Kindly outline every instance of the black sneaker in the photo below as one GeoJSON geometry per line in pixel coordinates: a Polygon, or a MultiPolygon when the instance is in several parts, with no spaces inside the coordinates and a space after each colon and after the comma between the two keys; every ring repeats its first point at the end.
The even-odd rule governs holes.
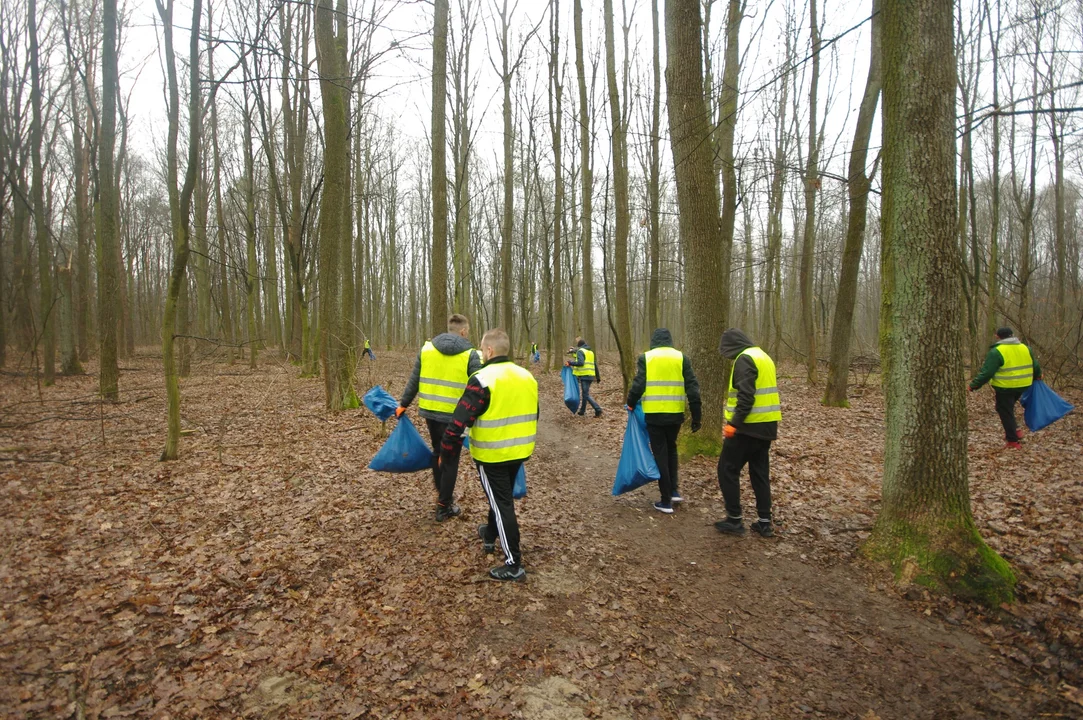
{"type": "Polygon", "coordinates": [[[491,569],[488,574],[491,579],[502,581],[522,582],[526,580],[526,571],[521,567],[517,567],[505,564],[491,569]]]}
{"type": "Polygon", "coordinates": [[[654,509],[665,514],[673,514],[674,512],[673,508],[671,503],[667,503],[660,501],[653,504],[654,509]]]}
{"type": "Polygon", "coordinates": [[[770,522],[763,522],[758,520],[750,524],[751,529],[762,537],[767,538],[773,537],[774,534],[772,526],[770,522]]]}
{"type": "Polygon", "coordinates": [[[483,551],[487,554],[491,554],[495,552],[495,542],[487,542],[486,540],[487,524],[483,524],[478,526],[477,532],[479,537],[482,541],[483,545],[483,551]]]}
{"type": "Polygon", "coordinates": [[[435,518],[437,523],[460,516],[462,512],[458,505],[453,503],[450,507],[446,507],[443,505],[438,503],[435,518]]]}
{"type": "Polygon", "coordinates": [[[744,526],[743,521],[738,519],[726,518],[725,520],[717,521],[714,525],[717,530],[722,533],[735,535],[744,536],[747,532],[744,526]]]}
{"type": "Polygon", "coordinates": [[[601,417],[602,413],[602,409],[599,409],[594,412],[594,417],[596,418],[601,417]]]}

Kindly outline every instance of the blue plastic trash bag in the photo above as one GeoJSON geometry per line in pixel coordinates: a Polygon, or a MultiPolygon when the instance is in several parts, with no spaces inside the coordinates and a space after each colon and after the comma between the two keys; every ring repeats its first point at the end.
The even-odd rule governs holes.
{"type": "Polygon", "coordinates": [[[522,463],[515,478],[512,495],[515,500],[523,498],[527,493],[525,469],[525,463],[522,463]]]}
{"type": "Polygon", "coordinates": [[[1036,380],[1021,396],[1020,401],[1024,408],[1024,417],[1027,427],[1033,432],[1043,428],[1062,418],[1074,409],[1073,405],[1063,399],[1041,380],[1036,380]]]}
{"type": "Polygon", "coordinates": [[[573,413],[577,412],[580,402],[580,392],[578,380],[574,375],[571,366],[564,366],[561,374],[564,387],[564,402],[568,409],[573,413]]]}
{"type": "Polygon", "coordinates": [[[398,406],[398,402],[385,390],[379,385],[372,387],[364,396],[363,401],[364,405],[381,421],[386,421],[393,415],[398,406]]]}
{"type": "Polygon", "coordinates": [[[611,495],[616,496],[636,489],[660,478],[660,473],[650,448],[649,439],[641,406],[637,405],[634,412],[629,412],[624,440],[611,495]]]}
{"type": "Polygon", "coordinates": [[[369,469],[382,472],[401,473],[415,472],[432,468],[433,454],[408,417],[402,416],[384,444],[369,464],[369,469]]]}

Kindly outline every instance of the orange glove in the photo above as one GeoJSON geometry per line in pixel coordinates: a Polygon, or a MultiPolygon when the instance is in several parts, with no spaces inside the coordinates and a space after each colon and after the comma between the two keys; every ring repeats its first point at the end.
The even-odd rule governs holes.
{"type": "Polygon", "coordinates": [[[728,439],[735,436],[737,431],[736,427],[732,425],[727,423],[724,427],[723,432],[723,436],[728,439]]]}
{"type": "Polygon", "coordinates": [[[564,366],[570,366],[570,361],[565,361],[564,364],[564,366]]]}
{"type": "Polygon", "coordinates": [[[395,413],[395,417],[397,418],[401,417],[402,414],[406,412],[406,408],[400,405],[396,408],[395,413]]]}

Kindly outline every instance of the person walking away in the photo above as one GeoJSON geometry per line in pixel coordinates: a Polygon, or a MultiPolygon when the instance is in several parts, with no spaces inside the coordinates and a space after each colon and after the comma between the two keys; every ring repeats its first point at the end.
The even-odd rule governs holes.
{"type": "Polygon", "coordinates": [[[540,361],[540,355],[536,341],[533,341],[531,345],[531,353],[532,363],[535,364],[540,361]]]}
{"type": "Polygon", "coordinates": [[[602,416],[602,409],[599,405],[590,395],[590,387],[593,382],[601,382],[600,374],[596,362],[595,353],[581,337],[576,337],[576,347],[569,351],[575,354],[574,360],[565,361],[565,365],[571,366],[580,386],[580,405],[577,412],[578,416],[583,416],[588,402],[593,409],[595,418],[602,416]]]}
{"type": "Polygon", "coordinates": [[[495,540],[499,537],[506,559],[502,565],[490,569],[489,578],[501,581],[522,581],[527,579],[521,556],[519,524],[516,517],[512,492],[515,478],[523,463],[529,459],[535,446],[539,410],[537,381],[529,371],[510,361],[510,341],[506,332],[498,328],[487,331],[480,344],[485,365],[471,376],[443,437],[440,460],[445,473],[461,447],[463,433],[470,426],[470,452],[475,462],[481,483],[490,506],[487,522],[477,529],[486,553],[495,551],[495,540]]]}
{"type": "Polygon", "coordinates": [[[370,341],[366,338],[364,342],[364,346],[363,350],[362,357],[368,356],[371,360],[375,361],[375,356],[371,348],[370,341]]]}
{"type": "Polygon", "coordinates": [[[701,426],[701,399],[699,386],[690,361],[681,351],[674,349],[670,330],[658,327],[651,335],[650,350],[637,358],[637,368],[625,403],[630,411],[641,402],[652,452],[659,470],[660,502],[654,504],[654,509],[667,514],[673,513],[673,504],[684,501],[678,491],[678,465],[677,436],[685,419],[686,397],[691,414],[691,432],[697,433],[701,426]]]}
{"type": "Polygon", "coordinates": [[[968,390],[973,393],[987,382],[993,386],[995,398],[995,409],[1000,418],[1005,435],[1006,448],[1021,449],[1020,441],[1025,433],[1018,427],[1015,417],[1015,404],[1034,381],[1042,378],[1041,368],[1029,347],[1020,341],[1009,327],[1001,327],[996,332],[996,341],[992,344],[976,377],[969,383],[968,390]]]}
{"type": "Polygon", "coordinates": [[[458,454],[446,461],[445,469],[450,472],[441,472],[438,461],[441,441],[469,377],[481,367],[481,360],[469,341],[470,323],[464,315],[454,314],[448,318],[447,331],[438,335],[425,343],[420,350],[411,375],[401,396],[395,416],[400,416],[417,396],[420,416],[425,419],[433,451],[433,482],[438,495],[435,521],[440,522],[457,516],[462,512],[453,500],[459,459],[458,454]]]}
{"type": "Polygon", "coordinates": [[[764,538],[773,536],[769,460],[770,445],[777,437],[777,429],[782,416],[774,361],[739,329],[731,328],[722,333],[719,350],[723,356],[734,361],[731,371],[725,413],[724,439],[717,470],[719,483],[728,517],[715,523],[716,529],[725,534],[745,535],[740,495],[740,472],[747,463],[759,518],[750,527],[764,538]]]}

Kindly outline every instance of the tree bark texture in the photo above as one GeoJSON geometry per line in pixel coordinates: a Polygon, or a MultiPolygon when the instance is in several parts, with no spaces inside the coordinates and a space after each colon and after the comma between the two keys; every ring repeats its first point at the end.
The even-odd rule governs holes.
{"type": "Polygon", "coordinates": [[[446,169],[446,108],[447,86],[447,41],[449,6],[448,0],[435,0],[432,90],[432,174],[432,257],[430,281],[431,332],[433,336],[445,331],[448,312],[447,287],[448,211],[446,169]]]}
{"type": "Polygon", "coordinates": [[[972,519],[967,474],[967,417],[961,348],[960,281],[955,263],[954,235],[957,207],[955,188],[955,75],[952,4],[936,0],[883,0],[883,150],[882,272],[883,280],[881,345],[885,374],[886,432],[882,508],[866,548],[872,556],[889,560],[899,575],[995,605],[1012,598],[1014,578],[1006,563],[981,541],[972,519]]]}
{"type": "Polygon", "coordinates": [[[179,91],[172,37],[173,0],[165,0],[169,4],[163,7],[162,0],[156,0],[163,26],[169,102],[168,106],[169,124],[167,144],[167,180],[170,205],[173,242],[172,264],[162,324],[163,361],[167,398],[167,437],[161,458],[162,462],[178,458],[180,431],[180,392],[174,345],[176,333],[178,305],[183,287],[188,283],[186,273],[189,251],[190,215],[199,164],[201,113],[201,96],[199,82],[199,30],[201,18],[201,0],[195,0],[193,4],[189,59],[189,101],[188,158],[183,187],[178,188],[179,91]]]}
{"type": "Polygon", "coordinates": [[[119,268],[115,262],[119,240],[119,208],[115,180],[116,103],[118,89],[117,0],[103,0],[102,105],[98,176],[99,184],[99,223],[97,235],[98,315],[100,378],[100,392],[105,400],[114,401],[118,399],[119,370],[118,365],[117,324],[119,268]]]}
{"type": "Polygon", "coordinates": [[[854,309],[866,226],[868,195],[871,185],[866,169],[869,142],[882,82],[880,62],[880,10],[881,0],[872,0],[870,52],[870,64],[864,92],[859,109],[849,162],[847,184],[849,204],[848,219],[832,328],[829,369],[824,404],[829,406],[848,407],[847,392],[854,309]]]}
{"type": "Polygon", "coordinates": [[[348,229],[345,222],[345,204],[348,192],[349,154],[347,108],[348,104],[346,27],[347,19],[344,0],[339,0],[337,11],[332,7],[331,0],[320,0],[316,13],[316,45],[324,123],[324,173],[318,227],[320,248],[319,283],[319,342],[324,374],[326,408],[333,410],[342,410],[352,394],[352,368],[349,363],[346,329],[343,324],[341,246],[348,229]]]}
{"type": "MultiPolygon", "coordinates": [[[[591,159],[592,155],[592,144],[583,47],[582,0],[573,0],[573,18],[575,42],[575,56],[578,84],[578,115],[580,139],[581,187],[582,200],[580,225],[582,236],[581,254],[582,272],[582,325],[581,333],[589,343],[595,343],[594,303],[592,253],[592,207],[593,175],[591,159]]],[[[563,348],[550,348],[550,352],[558,351],[563,348]]]]}
{"type": "Polygon", "coordinates": [[[42,362],[43,383],[48,387],[55,382],[55,301],[52,275],[51,236],[46,216],[42,154],[43,132],[41,71],[39,53],[37,0],[28,0],[27,13],[29,36],[31,83],[31,145],[32,179],[31,201],[33,205],[35,228],[35,238],[38,250],[39,290],[39,335],[43,345],[42,362]]]}
{"type": "Polygon", "coordinates": [[[698,0],[666,0],[665,15],[667,50],[667,106],[678,203],[679,223],[686,273],[685,311],[687,318],[685,349],[692,361],[701,386],[703,402],[703,430],[700,451],[716,454],[719,450],[727,385],[722,356],[718,353],[718,341],[727,324],[721,277],[728,269],[723,266],[719,222],[719,202],[712,158],[711,132],[703,91],[703,60],[700,36],[700,13],[698,0]]]}
{"type": "Polygon", "coordinates": [[[612,136],[611,142],[615,212],[614,252],[616,317],[614,333],[618,348],[624,389],[626,393],[634,374],[635,356],[632,341],[628,287],[628,241],[630,226],[626,130],[617,81],[614,31],[613,0],[604,0],[604,10],[607,84],[612,136]]]}
{"type": "Polygon", "coordinates": [[[800,310],[802,339],[806,355],[806,373],[809,384],[816,384],[818,380],[816,337],[813,301],[813,270],[816,247],[816,201],[820,185],[819,172],[819,158],[820,146],[817,123],[817,101],[821,43],[815,0],[809,0],[811,44],[811,75],[809,95],[809,152],[804,178],[805,213],[799,276],[800,310]]]}

